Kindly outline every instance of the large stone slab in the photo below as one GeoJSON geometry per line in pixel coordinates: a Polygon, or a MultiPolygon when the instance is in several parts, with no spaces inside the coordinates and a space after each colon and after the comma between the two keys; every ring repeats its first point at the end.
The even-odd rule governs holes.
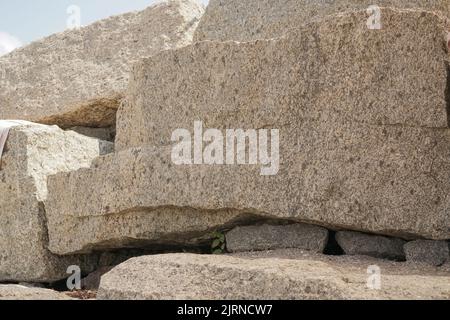
{"type": "Polygon", "coordinates": [[[40,288],[32,288],[19,285],[0,285],[0,300],[74,300],[65,294],[57,292],[52,290],[40,288]]]}
{"type": "Polygon", "coordinates": [[[355,260],[344,262],[335,257],[324,261],[319,257],[311,256],[287,259],[280,257],[261,256],[257,258],[223,256],[217,255],[213,256],[184,254],[171,254],[167,255],[147,256],[130,259],[102,277],[97,299],[182,300],[188,299],[197,300],[205,299],[209,300],[260,299],[264,300],[283,299],[322,299],[331,300],[354,299],[448,299],[450,295],[450,285],[449,276],[435,271],[428,273],[422,270],[421,276],[417,276],[413,267],[409,269],[398,265],[394,266],[385,264],[380,261],[355,260]],[[376,272],[380,272],[380,281],[371,281],[369,277],[376,272]]]}
{"type": "Polygon", "coordinates": [[[93,159],[106,152],[111,144],[82,136],[73,132],[65,132],[57,127],[33,124],[12,128],[7,141],[6,150],[2,158],[0,174],[0,281],[50,282],[67,277],[66,270],[70,265],[79,265],[83,271],[88,272],[95,266],[96,261],[95,257],[69,256],[62,258],[52,254],[47,250],[48,238],[44,201],[47,197],[47,176],[58,172],[74,170],[90,166],[93,159]]]}
{"type": "Polygon", "coordinates": [[[0,119],[20,119],[49,124],[56,124],[67,128],[76,126],[105,127],[115,123],[115,114],[128,82],[131,65],[140,58],[150,56],[163,50],[181,47],[191,43],[194,30],[203,12],[203,7],[198,0],[170,0],[154,5],[143,11],[116,16],[100,21],[78,30],[71,30],[45,38],[0,58],[0,119]]]}
{"type": "Polygon", "coordinates": [[[93,168],[52,176],[49,180],[50,196],[46,202],[51,250],[57,253],[87,252],[93,248],[129,245],[147,241],[183,241],[222,226],[226,227],[240,219],[248,220],[252,216],[285,219],[328,226],[333,229],[349,229],[409,238],[450,239],[449,211],[450,199],[448,193],[450,177],[450,129],[417,128],[397,126],[376,126],[308,121],[298,122],[280,128],[280,165],[278,174],[271,176],[261,176],[261,165],[176,165],[171,162],[171,146],[126,150],[97,159],[93,168]]]}
{"type": "Polygon", "coordinates": [[[384,16],[389,17],[382,32],[367,31],[361,13],[348,14],[294,31],[284,39],[246,43],[227,43],[205,42],[161,54],[145,60],[135,67],[127,100],[120,112],[118,120],[117,154],[99,159],[94,168],[52,177],[49,183],[51,190],[47,205],[51,251],[60,254],[87,252],[96,249],[139,245],[158,242],[185,242],[215,229],[229,227],[252,217],[285,219],[327,226],[333,229],[348,229],[408,238],[450,239],[448,182],[450,178],[450,132],[447,128],[446,100],[447,68],[441,17],[430,12],[383,10],[384,16]],[[279,169],[274,176],[261,176],[261,166],[215,165],[177,166],[172,161],[172,133],[179,128],[193,131],[194,121],[201,121],[205,130],[211,128],[278,129],[280,138],[279,169]],[[417,42],[413,50],[407,49],[413,40],[417,42]]]}
{"type": "MultiPolygon", "coordinates": [[[[279,37],[285,34],[288,29],[319,20],[329,15],[355,10],[367,10],[369,6],[376,5],[381,7],[404,8],[412,9],[417,8],[440,12],[444,15],[450,15],[450,2],[446,0],[380,0],[376,1],[368,0],[248,0],[244,1],[238,0],[210,0],[206,12],[201,21],[194,37],[195,41],[213,40],[226,41],[224,40],[246,41],[279,37]]],[[[388,19],[381,15],[380,19],[382,24],[388,19]]],[[[367,21],[373,12],[366,14],[367,21]]]]}
{"type": "Polygon", "coordinates": [[[444,21],[434,13],[419,11],[398,11],[386,9],[381,11],[386,19],[383,30],[368,30],[365,13],[357,12],[338,16],[294,30],[282,39],[242,43],[201,42],[178,50],[164,52],[135,65],[126,102],[118,112],[116,145],[118,150],[145,145],[166,145],[171,143],[172,132],[179,128],[192,128],[194,121],[201,121],[210,128],[278,128],[301,120],[334,121],[349,121],[361,123],[444,128],[448,126],[447,108],[447,55],[445,42],[447,33],[444,21]]]}

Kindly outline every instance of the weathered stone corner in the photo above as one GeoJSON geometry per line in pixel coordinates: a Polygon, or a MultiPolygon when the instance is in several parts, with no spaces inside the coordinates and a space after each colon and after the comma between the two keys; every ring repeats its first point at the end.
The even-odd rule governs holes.
{"type": "Polygon", "coordinates": [[[96,256],[72,256],[60,257],[53,254],[48,250],[48,231],[47,220],[44,203],[48,196],[47,183],[47,177],[58,172],[74,170],[84,167],[89,167],[93,159],[109,151],[111,144],[77,134],[73,132],[65,132],[56,126],[52,127],[41,125],[26,125],[11,129],[7,142],[6,150],[2,158],[2,166],[0,170],[0,239],[0,281],[52,282],[67,277],[66,270],[71,265],[79,265],[86,272],[95,268],[97,261],[96,256]]]}

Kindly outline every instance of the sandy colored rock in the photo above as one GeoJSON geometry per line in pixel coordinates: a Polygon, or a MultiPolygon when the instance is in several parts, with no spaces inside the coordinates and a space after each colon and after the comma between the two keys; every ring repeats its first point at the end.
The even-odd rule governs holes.
{"type": "Polygon", "coordinates": [[[147,57],[163,50],[181,47],[191,43],[194,30],[203,12],[203,7],[198,0],[170,0],[154,5],[143,11],[116,16],[100,21],[78,30],[71,30],[42,39],[0,58],[0,119],[21,119],[48,124],[56,124],[66,128],[77,126],[104,127],[115,123],[115,115],[127,85],[131,65],[142,57],[147,57]]]}
{"type": "Polygon", "coordinates": [[[195,121],[201,121],[209,128],[280,128],[296,122],[311,120],[326,122],[346,121],[376,125],[432,127],[448,128],[446,95],[447,91],[447,54],[445,48],[447,29],[442,19],[433,13],[421,11],[397,11],[385,9],[381,11],[386,20],[382,30],[369,30],[365,23],[365,13],[359,12],[337,16],[293,30],[285,38],[247,43],[225,42],[202,42],[176,50],[164,52],[135,65],[126,101],[118,113],[116,145],[117,150],[149,144],[153,146],[170,144],[173,131],[179,128],[192,128],[195,121]]]}
{"type": "Polygon", "coordinates": [[[55,175],[49,178],[50,196],[46,203],[51,250],[60,254],[87,252],[95,248],[123,246],[156,241],[177,242],[201,235],[215,229],[233,226],[239,220],[248,222],[252,217],[284,219],[327,226],[333,229],[350,229],[414,239],[420,237],[435,239],[450,239],[448,182],[450,178],[450,129],[442,130],[393,126],[374,126],[304,121],[281,128],[280,136],[285,137],[280,147],[280,170],[276,176],[261,176],[260,165],[193,165],[177,166],[171,162],[171,147],[131,149],[99,158],[93,168],[55,175]]]}
{"type": "Polygon", "coordinates": [[[445,241],[415,240],[417,241],[412,241],[405,244],[404,249],[406,256],[407,261],[421,262],[436,266],[439,266],[450,260],[449,247],[449,243],[445,241]]]}
{"type": "Polygon", "coordinates": [[[345,264],[339,262],[339,258],[331,258],[326,262],[316,257],[285,259],[261,255],[257,258],[223,256],[217,255],[213,256],[185,254],[171,254],[167,255],[147,256],[130,259],[102,277],[97,299],[138,299],[142,300],[197,299],[219,300],[248,299],[329,299],[333,300],[350,299],[448,299],[450,295],[450,285],[449,276],[436,273],[406,274],[400,271],[407,268],[397,266],[386,270],[382,261],[376,261],[382,271],[382,278],[380,290],[369,289],[367,268],[371,267],[363,260],[345,264]]]}
{"type": "Polygon", "coordinates": [[[384,258],[396,260],[405,260],[405,254],[402,247],[407,243],[403,239],[385,237],[365,234],[357,232],[342,231],[336,233],[336,239],[341,248],[344,250],[345,254],[352,255],[365,255],[380,258],[384,258]]]}
{"type": "Polygon", "coordinates": [[[255,251],[270,250],[290,248],[296,248],[303,249],[315,252],[322,253],[327,245],[328,237],[328,230],[324,228],[316,226],[303,224],[279,225],[269,225],[266,224],[262,225],[237,227],[226,233],[226,247],[229,252],[236,252],[255,251]]]}
{"type": "MultiPolygon", "coordinates": [[[[419,8],[439,12],[444,15],[450,16],[450,2],[446,0],[381,0],[377,1],[365,0],[248,0],[244,1],[238,0],[210,0],[206,11],[194,35],[195,41],[213,40],[224,41],[228,40],[243,41],[249,41],[259,39],[275,38],[284,35],[289,29],[315,21],[319,21],[328,15],[357,10],[365,10],[374,4],[381,7],[404,8],[412,9],[419,8]]],[[[367,21],[371,14],[366,14],[367,21]]],[[[385,21],[382,14],[381,23],[385,21]]]]}
{"type": "Polygon", "coordinates": [[[49,185],[52,191],[46,204],[52,251],[59,254],[87,252],[98,249],[161,243],[186,242],[219,228],[227,228],[255,217],[259,219],[274,218],[412,239],[423,238],[441,240],[450,238],[450,199],[448,193],[450,177],[450,132],[447,126],[446,104],[447,66],[443,40],[443,20],[430,12],[382,10],[387,22],[382,32],[369,32],[362,22],[365,14],[351,13],[302,28],[282,39],[249,43],[225,43],[205,42],[157,55],[136,65],[126,102],[120,110],[117,125],[116,154],[98,159],[94,168],[51,177],[49,185]],[[280,170],[275,176],[260,176],[261,166],[215,165],[176,166],[171,159],[172,132],[181,128],[193,132],[194,121],[202,121],[205,129],[243,128],[248,129],[278,129],[280,134],[280,170]]]}
{"type": "Polygon", "coordinates": [[[52,290],[40,288],[35,288],[27,287],[19,285],[0,285],[0,300],[72,300],[69,296],[52,290]]]}
{"type": "Polygon", "coordinates": [[[27,125],[12,128],[6,144],[6,151],[3,156],[0,174],[0,281],[51,282],[67,277],[66,270],[69,265],[79,265],[85,273],[92,269],[96,262],[95,257],[72,256],[62,257],[55,256],[47,250],[48,240],[44,201],[47,197],[47,176],[58,172],[74,170],[89,166],[93,159],[104,153],[111,144],[82,136],[73,132],[65,132],[57,127],[51,127],[43,125],[27,125]]]}
{"type": "Polygon", "coordinates": [[[153,159],[143,160],[138,164],[132,160],[135,156],[142,157],[149,155],[137,152],[133,155],[124,154],[105,166],[96,169],[79,171],[70,174],[74,179],[59,175],[52,177],[50,197],[46,202],[47,218],[49,229],[49,249],[56,254],[88,253],[97,250],[167,245],[175,246],[197,244],[214,231],[223,228],[231,228],[243,221],[248,221],[254,219],[251,214],[228,209],[206,210],[173,205],[159,206],[158,202],[152,202],[160,193],[173,188],[170,183],[164,182],[163,189],[154,193],[145,192],[141,189],[142,183],[156,187],[149,179],[149,175],[138,173],[134,176],[133,170],[150,169],[153,159]],[[92,183],[84,192],[76,187],[77,191],[72,195],[63,194],[74,181],[79,179],[85,187],[88,180],[92,183]],[[103,195],[92,202],[82,204],[74,202],[79,197],[89,197],[85,201],[90,201],[101,194],[103,195]],[[108,170],[108,178],[96,176],[101,172],[107,172],[103,170],[108,170]],[[98,177],[94,187],[92,177],[98,177]],[[85,209],[92,210],[88,213],[85,209]]]}
{"type": "Polygon", "coordinates": [[[91,273],[87,276],[85,278],[81,279],[81,286],[83,290],[98,290],[100,283],[101,277],[108,272],[111,271],[112,267],[100,267],[100,268],[91,273]]]}

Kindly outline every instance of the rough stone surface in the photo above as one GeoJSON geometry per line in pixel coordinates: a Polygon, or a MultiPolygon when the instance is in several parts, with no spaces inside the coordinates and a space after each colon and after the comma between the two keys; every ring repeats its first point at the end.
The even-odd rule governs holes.
{"type": "Polygon", "coordinates": [[[259,251],[266,250],[271,250],[289,248],[296,248],[303,249],[315,252],[322,253],[327,245],[328,237],[328,230],[321,227],[303,224],[281,225],[266,225],[237,227],[226,233],[226,242],[227,250],[231,252],[259,251]]]}
{"type": "Polygon", "coordinates": [[[447,28],[443,20],[433,13],[420,11],[399,11],[384,9],[382,13],[386,20],[382,30],[370,30],[365,26],[366,13],[356,12],[334,17],[293,30],[285,38],[247,43],[225,42],[202,42],[176,50],[164,52],[135,65],[130,83],[127,100],[118,111],[116,146],[118,150],[145,145],[169,145],[173,130],[180,128],[192,128],[195,121],[201,121],[210,128],[279,128],[303,121],[310,120],[325,122],[347,121],[377,125],[432,127],[448,128],[446,95],[447,91],[447,54],[445,47],[447,28]]]}
{"type": "Polygon", "coordinates": [[[140,299],[144,300],[197,299],[223,300],[228,299],[413,299],[448,299],[450,295],[450,283],[448,274],[444,275],[434,272],[428,274],[424,272],[419,276],[400,266],[388,266],[379,260],[367,265],[365,260],[343,263],[337,258],[331,258],[326,261],[322,258],[312,257],[290,258],[290,259],[260,255],[256,258],[223,256],[218,255],[214,256],[183,254],[170,254],[168,255],[146,256],[129,260],[102,277],[97,299],[140,299]],[[367,288],[367,268],[375,264],[381,267],[382,279],[380,291],[367,288]]]}
{"type": "MultiPolygon", "coordinates": [[[[226,41],[224,40],[247,41],[268,38],[274,38],[285,34],[287,30],[297,26],[319,20],[328,15],[355,10],[365,10],[370,6],[375,4],[381,7],[406,8],[421,8],[433,11],[439,11],[446,16],[450,15],[450,2],[446,0],[380,0],[376,1],[368,0],[245,0],[210,0],[206,11],[194,35],[195,41],[212,40],[226,41]]],[[[381,15],[381,22],[386,21],[381,15]]],[[[367,21],[370,14],[366,14],[367,21]]]]}
{"type": "Polygon", "coordinates": [[[251,217],[285,219],[322,225],[334,228],[358,230],[409,238],[424,237],[439,239],[449,239],[449,209],[448,182],[450,178],[450,132],[446,130],[384,126],[342,125],[306,122],[284,128],[280,136],[288,137],[280,151],[282,158],[278,176],[260,176],[260,166],[176,166],[171,161],[171,147],[132,149],[99,158],[93,168],[52,176],[49,180],[50,196],[46,204],[50,235],[50,249],[61,254],[87,251],[97,248],[112,248],[141,241],[182,241],[251,217]]]}
{"type": "Polygon", "coordinates": [[[382,10],[387,21],[382,32],[367,32],[361,12],[348,14],[294,31],[284,39],[241,44],[205,42],[157,55],[137,65],[130,86],[128,99],[119,113],[116,145],[118,153],[97,159],[95,168],[54,176],[50,181],[51,195],[47,204],[51,251],[60,254],[88,252],[94,249],[142,245],[147,243],[187,241],[218,228],[232,227],[237,221],[251,217],[283,219],[326,226],[336,229],[348,229],[414,239],[420,237],[439,240],[450,238],[450,197],[448,193],[450,177],[450,131],[447,127],[446,104],[446,53],[443,48],[442,19],[430,12],[382,10]],[[260,166],[175,166],[171,160],[171,136],[175,129],[183,128],[193,131],[194,121],[202,120],[205,128],[280,129],[280,170],[276,176],[260,176],[260,166]],[[131,149],[144,145],[157,146],[131,149]]]}
{"type": "Polygon", "coordinates": [[[56,175],[49,178],[50,195],[46,203],[50,242],[49,247],[55,254],[88,253],[94,250],[112,249],[126,247],[139,247],[165,245],[185,245],[194,244],[201,238],[220,228],[231,228],[244,219],[248,221],[253,218],[249,213],[226,209],[217,209],[205,210],[173,205],[179,202],[175,199],[168,205],[159,205],[160,201],[153,202],[162,193],[176,187],[165,179],[162,185],[160,180],[153,185],[149,170],[158,175],[152,168],[159,165],[152,157],[144,159],[151,154],[135,152],[120,154],[117,158],[112,155],[105,158],[112,161],[89,170],[83,170],[64,175],[56,175]],[[88,180],[92,183],[85,191],[77,190],[72,195],[64,194],[72,183],[79,180],[85,187],[88,180]],[[149,192],[141,188],[162,186],[161,191],[149,192]],[[86,203],[77,203],[78,196],[85,197],[86,203]],[[98,176],[102,172],[108,172],[108,178],[98,176]],[[94,187],[93,177],[98,177],[94,187]],[[91,207],[92,201],[95,197],[95,205],[91,207]]]}
{"type": "Polygon", "coordinates": [[[407,261],[419,262],[423,262],[429,264],[438,266],[443,264],[450,259],[449,252],[449,243],[445,241],[415,240],[417,241],[412,241],[405,244],[404,249],[406,256],[407,261]]]}
{"type": "Polygon", "coordinates": [[[0,300],[72,300],[69,296],[52,290],[40,288],[34,288],[18,285],[0,285],[0,300]]]}
{"type": "Polygon", "coordinates": [[[63,258],[53,255],[47,250],[48,240],[44,201],[47,197],[47,176],[59,172],[75,170],[84,167],[88,167],[94,159],[104,152],[104,147],[111,144],[82,136],[73,132],[65,132],[57,127],[51,127],[43,125],[28,125],[12,128],[6,144],[6,151],[3,156],[0,174],[0,281],[48,282],[58,280],[67,276],[66,271],[69,265],[80,265],[83,271],[90,271],[95,264],[95,257],[68,256],[63,258]]]}
{"type": "Polygon", "coordinates": [[[24,119],[47,124],[56,124],[66,128],[76,126],[104,127],[114,124],[116,112],[128,82],[131,65],[140,58],[150,56],[162,50],[177,48],[191,43],[194,31],[203,12],[203,6],[196,0],[165,1],[150,7],[143,11],[116,16],[100,21],[78,30],[71,30],[40,40],[0,58],[0,118],[24,119]]]}
{"type": "Polygon", "coordinates": [[[396,259],[401,260],[405,258],[403,247],[406,242],[401,239],[370,235],[357,232],[341,231],[343,232],[337,232],[336,239],[338,243],[345,253],[351,255],[365,255],[380,258],[396,259]]]}
{"type": "Polygon", "coordinates": [[[112,267],[101,267],[96,270],[81,280],[81,286],[83,290],[98,290],[100,283],[101,277],[108,272],[111,271],[112,267]]]}

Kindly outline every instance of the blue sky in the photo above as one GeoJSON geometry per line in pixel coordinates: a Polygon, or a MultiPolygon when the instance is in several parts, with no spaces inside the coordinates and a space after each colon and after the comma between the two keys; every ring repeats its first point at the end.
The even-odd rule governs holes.
{"type": "MultiPolygon", "coordinates": [[[[66,28],[68,16],[67,9],[72,5],[78,6],[81,10],[81,24],[86,25],[103,18],[113,15],[135,10],[139,10],[159,1],[157,0],[10,0],[2,0],[0,3],[0,54],[4,53],[20,45],[25,44],[56,32],[62,31],[66,28]]],[[[206,5],[209,0],[202,0],[206,5]]]]}

